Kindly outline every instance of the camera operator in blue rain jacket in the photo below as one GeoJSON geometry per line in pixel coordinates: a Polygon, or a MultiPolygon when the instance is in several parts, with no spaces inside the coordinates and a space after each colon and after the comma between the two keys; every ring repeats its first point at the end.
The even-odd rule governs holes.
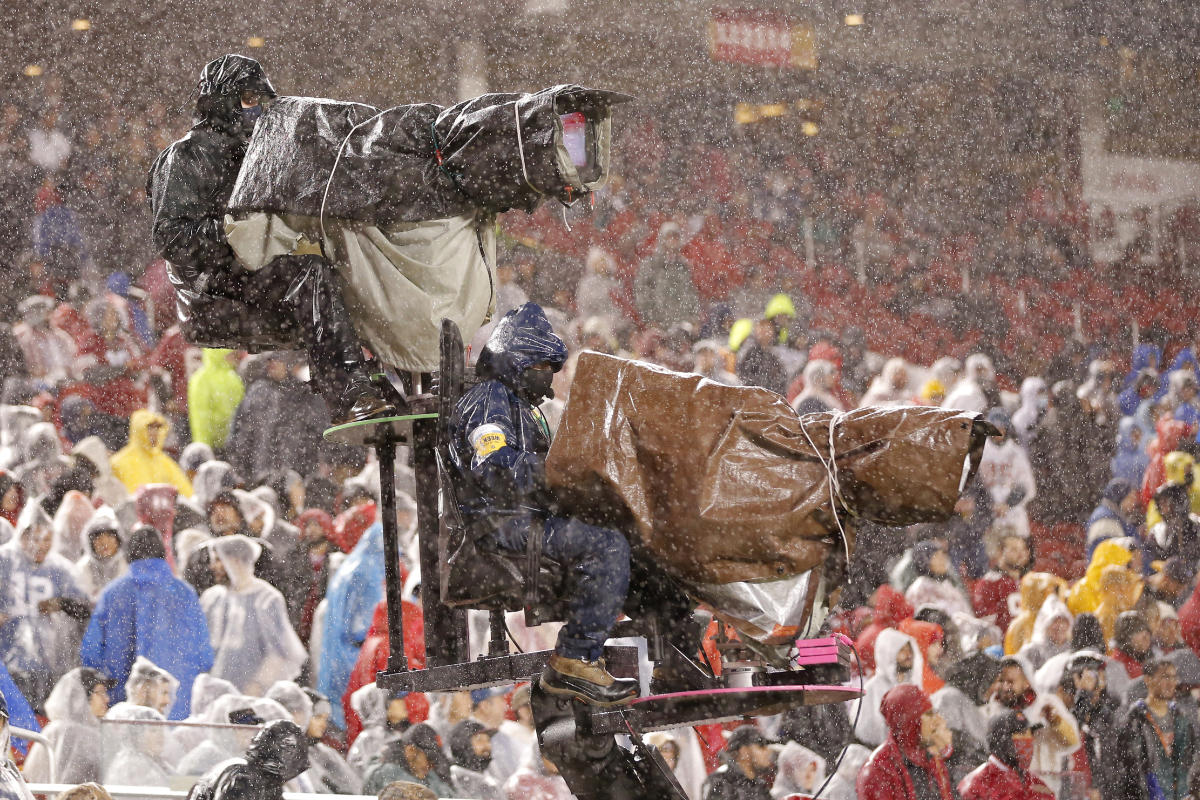
{"type": "Polygon", "coordinates": [[[568,351],[537,304],[527,303],[507,313],[497,325],[480,354],[476,367],[481,382],[467,391],[455,407],[449,424],[451,471],[463,520],[482,546],[524,554],[531,531],[543,534],[542,552],[568,569],[572,580],[567,619],[540,682],[544,691],[606,706],[628,702],[637,695],[637,681],[614,678],[605,668],[601,651],[626,599],[630,578],[630,554],[628,542],[619,531],[588,525],[574,518],[553,516],[553,500],[545,482],[545,458],[551,443],[550,429],[537,405],[554,395],[550,382],[566,361],[568,351]]]}

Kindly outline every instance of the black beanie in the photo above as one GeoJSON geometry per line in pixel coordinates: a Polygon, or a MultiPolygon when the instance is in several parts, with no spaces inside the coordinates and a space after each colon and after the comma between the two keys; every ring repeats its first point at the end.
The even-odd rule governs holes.
{"type": "Polygon", "coordinates": [[[154,527],[143,525],[134,530],[130,536],[126,548],[126,556],[130,563],[144,559],[165,558],[166,554],[161,534],[154,527]]]}

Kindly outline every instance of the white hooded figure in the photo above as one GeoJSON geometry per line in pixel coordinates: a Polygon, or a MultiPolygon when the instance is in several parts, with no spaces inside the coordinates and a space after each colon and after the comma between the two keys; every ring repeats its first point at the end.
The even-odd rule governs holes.
{"type": "Polygon", "coordinates": [[[942,404],[943,408],[982,412],[986,411],[990,404],[983,387],[995,382],[995,370],[991,358],[982,354],[973,354],[966,359],[963,376],[949,392],[942,404]]]}
{"type": "Polygon", "coordinates": [[[176,768],[177,774],[197,777],[209,774],[217,767],[230,759],[242,756],[253,737],[264,723],[279,719],[291,720],[291,716],[281,705],[272,700],[235,694],[221,696],[212,704],[204,722],[211,726],[205,739],[178,762],[176,768]]]}
{"type": "Polygon", "coordinates": [[[1007,413],[994,408],[986,418],[1004,432],[1003,440],[999,441],[994,437],[989,437],[985,445],[979,468],[978,478],[983,487],[987,489],[992,499],[996,516],[996,524],[1009,527],[1022,537],[1028,539],[1030,535],[1030,530],[1027,506],[1036,495],[1036,486],[1033,470],[1025,449],[1018,443],[1013,435],[1012,425],[1007,413]]]}
{"type": "Polygon", "coordinates": [[[281,512],[279,498],[275,490],[268,486],[258,486],[250,492],[251,496],[266,505],[269,516],[265,515],[262,529],[257,528],[255,521],[247,512],[246,507],[242,507],[252,532],[268,544],[277,558],[281,561],[285,560],[297,546],[300,538],[299,529],[285,520],[281,512]]]}
{"type": "Polygon", "coordinates": [[[261,544],[245,536],[231,535],[212,540],[206,544],[212,549],[213,557],[221,562],[228,579],[228,585],[214,585],[201,595],[200,602],[206,616],[215,658],[210,674],[230,681],[248,694],[260,695],[276,680],[291,680],[298,676],[308,655],[291,626],[282,594],[268,583],[254,576],[254,565],[261,552],[261,544]]]}
{"type": "Polygon", "coordinates": [[[341,754],[322,741],[332,709],[329,700],[313,690],[305,690],[312,703],[312,714],[306,731],[309,745],[309,770],[303,774],[318,793],[347,794],[360,794],[362,786],[362,775],[351,768],[341,754]]]}
{"type": "Polygon", "coordinates": [[[771,797],[780,800],[797,794],[812,798],[825,780],[826,768],[825,759],[797,742],[791,741],[784,745],[778,756],[777,767],[777,775],[771,791],[771,797]]]}
{"type": "Polygon", "coordinates": [[[856,713],[858,721],[855,731],[856,738],[876,748],[888,738],[888,727],[881,713],[881,703],[884,696],[889,690],[903,683],[920,685],[923,668],[923,659],[916,641],[911,637],[897,630],[888,628],[880,632],[875,643],[876,672],[865,684],[863,697],[857,701],[858,707],[850,712],[850,718],[854,720],[856,713]]]}
{"type": "Polygon", "coordinates": [[[892,358],[886,362],[879,376],[874,379],[860,402],[860,406],[890,407],[912,405],[913,391],[911,385],[911,379],[907,362],[901,358],[892,358]]]}
{"type": "Polygon", "coordinates": [[[21,513],[14,537],[0,548],[0,632],[0,656],[32,703],[47,695],[51,684],[79,662],[80,625],[62,610],[71,606],[77,613],[86,611],[87,599],[74,580],[71,563],[51,551],[53,536],[52,521],[42,506],[40,496],[29,500],[21,513]]]}
{"type": "MultiPolygon", "coordinates": [[[[76,668],[65,674],[58,682],[45,702],[44,709],[49,721],[41,733],[49,742],[55,770],[53,778],[57,783],[74,784],[100,781],[102,758],[100,718],[108,709],[107,683],[99,672],[87,668],[76,668]]],[[[37,783],[50,781],[50,761],[42,744],[36,742],[31,747],[24,766],[26,780],[37,783]]]]}
{"type": "Polygon", "coordinates": [[[111,508],[117,508],[130,499],[128,488],[113,474],[111,466],[111,453],[100,438],[96,436],[88,436],[78,442],[71,450],[72,455],[85,458],[95,467],[96,475],[93,479],[93,497],[99,499],[111,508]]]}
{"type": "Polygon", "coordinates": [[[228,695],[239,695],[237,688],[231,682],[203,673],[196,677],[192,685],[190,709],[192,714],[183,721],[185,724],[175,726],[163,757],[170,763],[178,764],[181,759],[201,743],[207,735],[207,730],[199,726],[205,723],[218,699],[228,695]]]}
{"type": "Polygon", "coordinates": [[[27,786],[20,770],[11,759],[10,753],[11,734],[6,702],[4,696],[0,693],[0,798],[7,800],[33,800],[33,796],[27,786]]]}
{"type": "Polygon", "coordinates": [[[1020,650],[1019,654],[1027,660],[1034,671],[1041,669],[1051,657],[1064,653],[1070,649],[1073,618],[1064,601],[1056,594],[1051,594],[1044,602],[1036,617],[1031,638],[1020,650]]]}
{"type": "Polygon", "coordinates": [[[83,532],[96,510],[89,497],[80,491],[72,490],[65,493],[53,518],[53,526],[54,530],[52,551],[74,563],[86,553],[86,540],[83,532]]]}
{"type": "Polygon", "coordinates": [[[392,734],[388,726],[387,711],[389,700],[389,694],[372,683],[358,688],[350,697],[350,705],[361,720],[362,730],[356,738],[347,755],[347,763],[361,774],[365,774],[392,734]]]}
{"type": "Polygon", "coordinates": [[[111,785],[134,786],[168,786],[173,771],[163,758],[163,750],[170,730],[162,714],[149,707],[127,703],[120,703],[112,708],[102,721],[101,728],[106,755],[102,776],[103,782],[111,785]]]}
{"type": "MultiPolygon", "coordinates": [[[[650,733],[643,737],[646,743],[655,746],[671,768],[676,778],[689,797],[694,798],[700,797],[707,772],[698,738],[694,729],[690,727],[650,733]]],[[[536,738],[529,746],[536,751],[536,738]]]]}
{"type": "Polygon", "coordinates": [[[163,716],[174,704],[178,690],[179,682],[172,675],[143,656],[137,656],[124,686],[126,699],[114,705],[108,714],[127,705],[151,708],[163,716]]]}
{"type": "Polygon", "coordinates": [[[839,756],[835,775],[831,778],[827,787],[821,795],[821,800],[857,800],[856,781],[858,773],[871,755],[871,750],[859,744],[848,744],[839,756]]]}
{"type": "Polygon", "coordinates": [[[302,730],[307,730],[313,713],[313,702],[299,685],[292,681],[276,681],[266,692],[265,697],[277,702],[287,710],[291,716],[293,722],[302,730]]]}
{"type": "Polygon", "coordinates": [[[229,463],[222,461],[208,461],[201,464],[193,481],[193,495],[191,500],[206,517],[208,504],[216,495],[225,490],[235,488],[237,481],[237,477],[233,467],[229,463]]]}
{"type": "Polygon", "coordinates": [[[24,449],[26,458],[14,471],[14,476],[22,485],[28,496],[44,494],[49,492],[55,480],[73,467],[73,462],[63,454],[60,441],[54,425],[48,422],[38,422],[28,429],[25,438],[24,449]]]}
{"type": "Polygon", "coordinates": [[[1014,436],[1022,446],[1028,448],[1033,434],[1049,408],[1049,391],[1047,383],[1042,377],[1031,376],[1024,379],[1019,390],[1019,406],[1012,418],[1014,436]]]}
{"type": "Polygon", "coordinates": [[[26,459],[25,445],[29,429],[34,425],[43,421],[42,414],[37,407],[23,405],[0,405],[0,469],[13,470],[26,459]]]}
{"type": "Polygon", "coordinates": [[[106,505],[95,511],[83,529],[85,552],[75,563],[72,572],[79,587],[94,603],[106,586],[128,570],[128,564],[121,548],[122,543],[121,526],[114,512],[106,505]]]}

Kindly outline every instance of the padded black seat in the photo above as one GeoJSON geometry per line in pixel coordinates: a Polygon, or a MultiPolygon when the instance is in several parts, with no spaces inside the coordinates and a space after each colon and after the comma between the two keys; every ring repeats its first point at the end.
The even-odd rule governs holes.
{"type": "MultiPolygon", "coordinates": [[[[455,488],[450,474],[448,420],[469,381],[465,374],[465,350],[457,327],[451,320],[443,320],[438,388],[440,410],[437,440],[438,478],[443,510],[439,533],[439,557],[442,565],[439,588],[442,602],[451,607],[470,608],[492,611],[525,611],[527,625],[565,618],[563,599],[566,572],[562,565],[542,555],[538,558],[536,580],[528,581],[530,556],[525,553],[500,552],[474,540],[461,518],[455,488]]],[[[541,529],[530,533],[541,536],[541,529]]]]}

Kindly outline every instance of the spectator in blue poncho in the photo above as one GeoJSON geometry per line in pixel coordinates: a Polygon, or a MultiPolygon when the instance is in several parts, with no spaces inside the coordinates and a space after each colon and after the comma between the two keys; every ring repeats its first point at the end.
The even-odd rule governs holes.
{"type": "MultiPolygon", "coordinates": [[[[372,622],[375,607],[384,597],[385,574],[382,523],[377,521],[363,535],[350,553],[329,580],[326,596],[327,601],[326,622],[317,674],[317,690],[326,696],[340,698],[345,692],[360,649],[372,622]]],[[[346,728],[341,703],[333,703],[330,721],[340,728],[346,728]]]]}
{"type": "Polygon", "coordinates": [[[113,678],[112,701],[124,700],[124,686],[137,655],[143,656],[176,678],[179,684],[176,700],[166,716],[173,720],[183,720],[189,715],[192,684],[196,676],[209,670],[214,660],[206,619],[194,590],[173,575],[165,559],[165,550],[160,533],[152,527],[144,526],[131,533],[127,547],[130,572],[110,583],[102,592],[83,639],[81,657],[84,665],[100,670],[113,678]]]}
{"type": "MultiPolygon", "coordinates": [[[[8,721],[12,727],[19,728],[30,731],[40,732],[41,728],[33,710],[27,700],[13,681],[3,663],[0,661],[0,694],[7,702],[8,721]]],[[[24,754],[28,754],[29,742],[19,738],[14,738],[12,744],[15,749],[24,754]]],[[[6,755],[0,751],[0,761],[6,755]]]]}
{"type": "Polygon", "coordinates": [[[1149,460],[1143,440],[1143,432],[1134,417],[1126,416],[1121,419],[1118,427],[1117,450],[1111,461],[1112,478],[1125,479],[1135,486],[1141,486],[1149,460]]]}

